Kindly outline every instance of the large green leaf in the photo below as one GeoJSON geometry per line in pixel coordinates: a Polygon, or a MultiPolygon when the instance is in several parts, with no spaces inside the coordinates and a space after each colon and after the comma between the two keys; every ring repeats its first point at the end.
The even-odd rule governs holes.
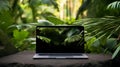
{"type": "Polygon", "coordinates": [[[19,31],[18,30],[14,30],[13,33],[14,39],[18,41],[22,41],[23,40],[27,37],[29,33],[28,32],[23,30],[19,31]]]}
{"type": "Polygon", "coordinates": [[[56,25],[61,24],[65,24],[65,22],[55,17],[49,16],[45,18],[47,19],[47,20],[55,24],[56,25]]]}

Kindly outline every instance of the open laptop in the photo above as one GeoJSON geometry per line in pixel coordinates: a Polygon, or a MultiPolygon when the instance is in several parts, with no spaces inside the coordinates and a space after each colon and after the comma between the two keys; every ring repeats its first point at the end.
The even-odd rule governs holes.
{"type": "Polygon", "coordinates": [[[47,58],[82,58],[87,59],[88,57],[84,52],[84,27],[82,26],[37,26],[36,29],[36,53],[33,57],[34,59],[47,58]]]}

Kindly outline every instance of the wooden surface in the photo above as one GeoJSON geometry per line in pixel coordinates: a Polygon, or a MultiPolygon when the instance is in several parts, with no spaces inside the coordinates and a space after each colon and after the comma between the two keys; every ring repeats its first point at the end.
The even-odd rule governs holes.
{"type": "Polygon", "coordinates": [[[11,55],[0,58],[0,64],[10,64],[11,63],[16,64],[14,63],[26,64],[39,65],[46,66],[47,65],[56,67],[59,66],[63,66],[76,65],[74,64],[81,65],[91,63],[97,63],[106,61],[111,60],[111,55],[99,54],[87,54],[89,58],[87,59],[39,59],[35,60],[32,58],[35,53],[36,52],[30,51],[25,51],[21,52],[11,55]]]}

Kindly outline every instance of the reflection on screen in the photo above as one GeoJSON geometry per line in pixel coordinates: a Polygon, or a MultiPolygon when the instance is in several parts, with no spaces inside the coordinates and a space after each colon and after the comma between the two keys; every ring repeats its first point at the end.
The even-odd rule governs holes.
{"type": "Polygon", "coordinates": [[[42,27],[37,27],[37,36],[36,34],[37,42],[37,46],[39,46],[40,52],[48,52],[46,53],[51,52],[55,53],[57,52],[61,52],[59,53],[64,52],[68,52],[66,53],[75,52],[83,52],[81,51],[85,48],[83,47],[84,41],[84,30],[82,29],[76,28],[78,27],[74,28],[75,27],[69,28],[58,28],[50,27],[46,27],[40,28],[42,27]]]}

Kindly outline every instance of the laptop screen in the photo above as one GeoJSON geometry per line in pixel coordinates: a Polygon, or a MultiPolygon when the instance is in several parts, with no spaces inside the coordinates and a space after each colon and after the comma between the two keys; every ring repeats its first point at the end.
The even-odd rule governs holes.
{"type": "Polygon", "coordinates": [[[83,53],[84,51],[84,27],[80,26],[37,26],[36,29],[36,53],[83,53]]]}

